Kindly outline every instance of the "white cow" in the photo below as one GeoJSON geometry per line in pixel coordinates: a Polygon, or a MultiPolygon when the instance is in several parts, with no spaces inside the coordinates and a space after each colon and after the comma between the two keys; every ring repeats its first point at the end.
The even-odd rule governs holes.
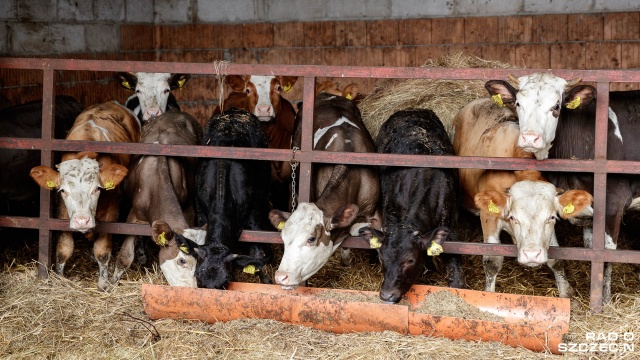
{"type": "Polygon", "coordinates": [[[149,73],[142,72],[134,73],[121,72],[116,74],[116,78],[120,81],[122,86],[134,92],[126,101],[125,106],[134,112],[140,121],[145,121],[154,116],[158,116],[167,111],[168,108],[174,108],[180,110],[176,100],[171,91],[177,89],[181,89],[190,77],[190,74],[149,73]]]}

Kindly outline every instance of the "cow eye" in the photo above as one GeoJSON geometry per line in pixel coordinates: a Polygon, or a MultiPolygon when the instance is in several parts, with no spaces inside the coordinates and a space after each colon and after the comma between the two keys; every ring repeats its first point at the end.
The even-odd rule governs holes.
{"type": "Polygon", "coordinates": [[[516,218],[514,217],[516,216],[510,215],[509,215],[508,219],[513,222],[517,222],[516,218]]]}
{"type": "Polygon", "coordinates": [[[96,192],[100,192],[101,190],[101,189],[99,186],[95,188],[93,192],[96,193],[96,192]]]}
{"type": "Polygon", "coordinates": [[[66,191],[64,189],[60,189],[57,191],[61,194],[65,194],[66,191]]]}
{"type": "Polygon", "coordinates": [[[554,222],[559,218],[555,215],[551,215],[548,221],[550,222],[554,222]]]}
{"type": "Polygon", "coordinates": [[[181,265],[185,265],[187,263],[186,259],[182,258],[178,259],[178,264],[181,265]]]}
{"type": "Polygon", "coordinates": [[[413,259],[409,259],[404,263],[407,265],[411,266],[415,264],[415,260],[413,259]]]}
{"type": "Polygon", "coordinates": [[[170,92],[170,89],[165,89],[164,92],[166,94],[170,92]]]}
{"type": "Polygon", "coordinates": [[[246,90],[246,94],[250,94],[251,92],[251,91],[248,87],[246,90]]]}
{"type": "Polygon", "coordinates": [[[560,110],[560,105],[558,102],[552,109],[553,111],[557,111],[560,110]]]}
{"type": "Polygon", "coordinates": [[[136,91],[137,94],[141,94],[142,93],[141,90],[136,90],[136,91]]]}
{"type": "Polygon", "coordinates": [[[519,107],[520,106],[519,102],[516,102],[516,107],[519,107]]]}
{"type": "Polygon", "coordinates": [[[307,242],[310,244],[314,243],[316,241],[316,237],[315,236],[313,237],[308,238],[307,242]]]}
{"type": "Polygon", "coordinates": [[[282,88],[280,84],[279,83],[276,87],[276,91],[279,92],[280,92],[282,88]]]}

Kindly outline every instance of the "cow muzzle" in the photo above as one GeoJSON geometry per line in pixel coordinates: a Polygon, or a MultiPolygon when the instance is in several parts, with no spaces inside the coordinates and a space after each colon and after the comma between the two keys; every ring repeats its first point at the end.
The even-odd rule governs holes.
{"type": "Polygon", "coordinates": [[[300,281],[299,279],[295,278],[295,276],[287,272],[283,271],[277,271],[275,274],[275,280],[277,284],[281,285],[281,288],[285,290],[293,290],[299,285],[300,281]]]}
{"type": "Polygon", "coordinates": [[[518,255],[518,262],[523,265],[532,267],[536,267],[541,265],[547,262],[548,258],[548,253],[544,248],[540,247],[529,247],[520,249],[518,255]]]}
{"type": "Polygon", "coordinates": [[[70,222],[70,228],[73,230],[83,232],[89,231],[95,227],[95,220],[92,216],[82,215],[71,217],[70,222]]]}
{"type": "Polygon", "coordinates": [[[401,299],[402,295],[399,291],[395,290],[396,289],[388,290],[382,289],[379,294],[379,298],[384,302],[390,304],[394,304],[398,303],[401,299]]]}
{"type": "Polygon", "coordinates": [[[148,120],[153,117],[158,116],[162,114],[162,110],[158,107],[151,107],[146,109],[143,115],[143,118],[144,120],[148,120]]]}
{"type": "Polygon", "coordinates": [[[531,152],[544,148],[546,144],[541,134],[533,132],[522,132],[518,139],[518,147],[522,148],[526,151],[531,152]]]}

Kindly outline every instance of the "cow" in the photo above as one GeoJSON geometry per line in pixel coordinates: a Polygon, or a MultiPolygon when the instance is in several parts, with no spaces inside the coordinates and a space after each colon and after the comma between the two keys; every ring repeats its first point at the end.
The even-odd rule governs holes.
{"type": "MultiPolygon", "coordinates": [[[[152,224],[160,219],[177,232],[193,226],[195,219],[194,205],[195,193],[195,176],[198,159],[190,157],[177,157],[142,155],[133,156],[125,186],[125,193],[132,203],[126,221],[135,224],[152,224]]],[[[202,129],[198,121],[189,114],[172,109],[160,115],[152,118],[145,122],[142,128],[141,142],[168,145],[200,145],[202,140],[202,129]]],[[[161,246],[160,255],[160,267],[165,277],[170,285],[196,287],[195,270],[195,259],[193,268],[186,268],[190,276],[178,273],[186,267],[175,267],[174,257],[169,257],[165,253],[170,252],[176,256],[174,247],[161,246]]],[[[116,265],[111,282],[115,285],[133,261],[136,235],[131,235],[126,237],[117,257],[116,265]]]]}
{"type": "MultiPolygon", "coordinates": [[[[39,193],[37,184],[30,180],[28,175],[31,169],[41,163],[40,152],[26,149],[3,149],[0,153],[0,166],[3,170],[0,176],[0,214],[24,216],[37,216],[39,208],[39,193]]],[[[39,100],[13,106],[0,110],[0,134],[5,137],[28,138],[40,138],[42,127],[42,100],[39,100]]],[[[58,95],[55,99],[55,125],[53,134],[54,138],[63,139],[83,109],[82,105],[71,96],[58,95]]],[[[54,161],[59,162],[60,158],[58,153],[54,153],[54,161]]]]}
{"type": "MultiPolygon", "coordinates": [[[[330,94],[341,96],[354,101],[358,104],[361,99],[365,98],[363,94],[359,92],[359,87],[356,83],[351,83],[347,85],[342,89],[339,88],[340,82],[335,82],[331,80],[326,80],[316,85],[316,96],[323,92],[330,94]]],[[[300,108],[300,106],[297,107],[300,108]]]]}
{"type": "MultiPolygon", "coordinates": [[[[314,202],[301,202],[292,213],[274,209],[268,214],[272,225],[281,230],[281,236],[284,243],[284,254],[274,279],[284,289],[293,289],[316,273],[349,235],[358,236],[360,228],[367,225],[380,230],[380,216],[376,209],[380,190],[378,174],[375,167],[337,164],[314,164],[312,176],[313,180],[311,192],[314,202]]],[[[316,98],[313,126],[314,137],[313,146],[314,150],[368,153],[374,152],[373,140],[363,124],[359,111],[355,103],[341,96],[321,93],[316,98]]],[[[300,126],[297,126],[294,137],[294,145],[299,146],[301,138],[300,126]]],[[[298,113],[297,125],[302,124],[302,113],[298,113]]]]}
{"type": "MultiPolygon", "coordinates": [[[[524,266],[535,267],[545,263],[552,271],[556,279],[559,297],[571,297],[573,290],[566,278],[562,261],[549,259],[547,254],[549,246],[559,246],[554,229],[557,218],[576,219],[592,216],[594,211],[591,206],[592,196],[587,192],[581,190],[561,191],[543,178],[540,172],[533,170],[511,171],[507,170],[459,169],[460,181],[464,196],[462,202],[463,206],[480,217],[484,243],[500,243],[500,234],[502,230],[510,234],[518,249],[518,262],[524,266]]],[[[454,135],[453,145],[455,153],[459,156],[533,158],[534,154],[526,151],[518,146],[520,131],[515,110],[508,106],[503,106],[505,99],[480,98],[471,102],[458,112],[453,121],[454,135]]],[[[483,264],[486,276],[485,291],[495,291],[496,278],[502,266],[503,256],[483,256],[483,264]]],[[[486,87],[491,94],[496,84],[488,81],[486,87]]]]}
{"type": "Polygon", "coordinates": [[[149,120],[151,117],[160,115],[168,110],[172,108],[177,110],[181,110],[171,90],[182,89],[184,85],[190,78],[189,74],[150,73],[140,72],[135,73],[127,72],[118,72],[115,76],[124,88],[134,92],[126,101],[125,106],[134,112],[138,119],[142,122],[149,120]]]}
{"type": "MultiPolygon", "coordinates": [[[[438,245],[450,238],[457,227],[458,217],[457,193],[458,189],[458,169],[421,168],[384,166],[380,170],[380,183],[381,193],[379,207],[382,213],[383,232],[369,227],[360,228],[360,234],[378,249],[383,271],[383,281],[379,296],[384,302],[397,303],[411,287],[423,272],[429,250],[433,246],[439,250],[438,245]]],[[[407,109],[395,113],[382,125],[375,144],[378,153],[415,155],[454,155],[452,144],[440,120],[433,111],[426,109],[407,109]]],[[[464,279],[460,262],[460,255],[445,255],[447,266],[447,276],[450,287],[464,288],[464,279]]]]}
{"type": "MultiPolygon", "coordinates": [[[[223,103],[214,110],[214,115],[221,111],[225,112],[229,109],[234,108],[243,109],[252,113],[259,119],[268,139],[269,148],[278,149],[291,149],[291,141],[296,113],[292,104],[282,96],[282,92],[288,92],[297,80],[297,77],[285,76],[270,76],[226,75],[225,80],[231,91],[223,103]]],[[[273,208],[288,208],[292,169],[289,161],[272,161],[271,166],[271,200],[273,208]]]]}
{"type": "MultiPolygon", "coordinates": [[[[528,151],[535,152],[538,159],[550,158],[569,159],[593,159],[595,155],[595,113],[597,92],[593,86],[578,83],[580,79],[568,81],[549,73],[538,73],[517,78],[510,76],[516,87],[511,86],[507,81],[496,80],[496,94],[504,98],[513,99],[518,106],[518,117],[521,129],[519,137],[518,146],[528,151]]],[[[640,136],[640,91],[617,91],[609,93],[607,149],[607,159],[640,161],[640,151],[634,140],[640,136]]],[[[640,196],[640,177],[622,174],[608,174],[606,184],[605,249],[616,249],[623,217],[637,213],[640,196]]],[[[561,188],[571,187],[593,193],[594,182],[592,174],[577,173],[550,172],[545,174],[549,181],[561,188]]],[[[606,303],[611,298],[611,263],[605,263],[603,298],[606,303]]],[[[591,247],[593,236],[591,225],[583,227],[584,247],[591,247]]]]}
{"type": "MultiPolygon", "coordinates": [[[[30,175],[41,187],[51,190],[56,189],[61,199],[58,208],[58,218],[70,220],[70,229],[84,234],[87,239],[94,240],[93,252],[99,266],[98,289],[105,291],[109,289],[108,266],[111,255],[111,235],[103,233],[96,235],[93,231],[96,221],[111,222],[117,221],[121,191],[120,183],[127,174],[131,155],[88,152],[67,152],[62,155],[61,163],[57,165],[58,171],[46,166],[37,166],[31,170],[30,175]]],[[[114,101],[91,106],[80,114],[67,135],[66,140],[121,142],[138,142],[140,138],[140,123],[131,111],[114,101]]],[[[72,233],[68,231],[62,231],[58,239],[56,251],[56,273],[63,275],[65,264],[73,252],[74,244],[72,233]]]]}
{"type": "MultiPolygon", "coordinates": [[[[205,242],[196,252],[198,259],[196,274],[199,287],[222,289],[232,279],[234,266],[240,266],[246,272],[253,272],[256,268],[263,283],[271,283],[270,278],[259,269],[272,260],[271,248],[266,244],[241,244],[238,240],[243,230],[266,230],[270,228],[268,221],[269,205],[269,178],[271,164],[265,161],[212,158],[201,158],[196,175],[196,214],[198,226],[207,225],[205,242]]],[[[204,145],[213,146],[260,148],[268,148],[268,141],[261,124],[256,116],[244,110],[234,108],[213,116],[206,124],[203,141],[204,145]]]]}

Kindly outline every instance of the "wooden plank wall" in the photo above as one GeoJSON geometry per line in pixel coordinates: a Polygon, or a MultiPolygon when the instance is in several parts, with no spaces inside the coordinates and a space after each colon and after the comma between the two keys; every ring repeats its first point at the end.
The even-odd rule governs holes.
{"type": "MultiPolygon", "coordinates": [[[[94,59],[201,62],[228,60],[238,63],[395,66],[419,66],[429,60],[460,51],[486,59],[504,62],[520,67],[542,69],[620,69],[640,67],[640,12],[619,13],[490,17],[446,18],[394,20],[305,22],[279,23],[158,25],[122,25],[120,29],[121,52],[115,53],[50,55],[51,57],[94,59]]],[[[111,73],[67,72],[57,74],[57,92],[74,96],[86,105],[114,99],[124,102],[130,94],[115,83],[111,73]]],[[[217,103],[218,87],[214,76],[194,76],[177,96],[184,109],[205,123],[217,103]]],[[[20,71],[0,69],[0,98],[4,97],[9,104],[38,99],[41,89],[38,71],[20,71]]],[[[368,93],[375,87],[376,79],[358,79],[364,93],[368,93]]],[[[288,97],[293,100],[301,99],[302,83],[296,85],[288,97]]],[[[613,89],[640,89],[639,84],[616,84],[613,89]]]]}

